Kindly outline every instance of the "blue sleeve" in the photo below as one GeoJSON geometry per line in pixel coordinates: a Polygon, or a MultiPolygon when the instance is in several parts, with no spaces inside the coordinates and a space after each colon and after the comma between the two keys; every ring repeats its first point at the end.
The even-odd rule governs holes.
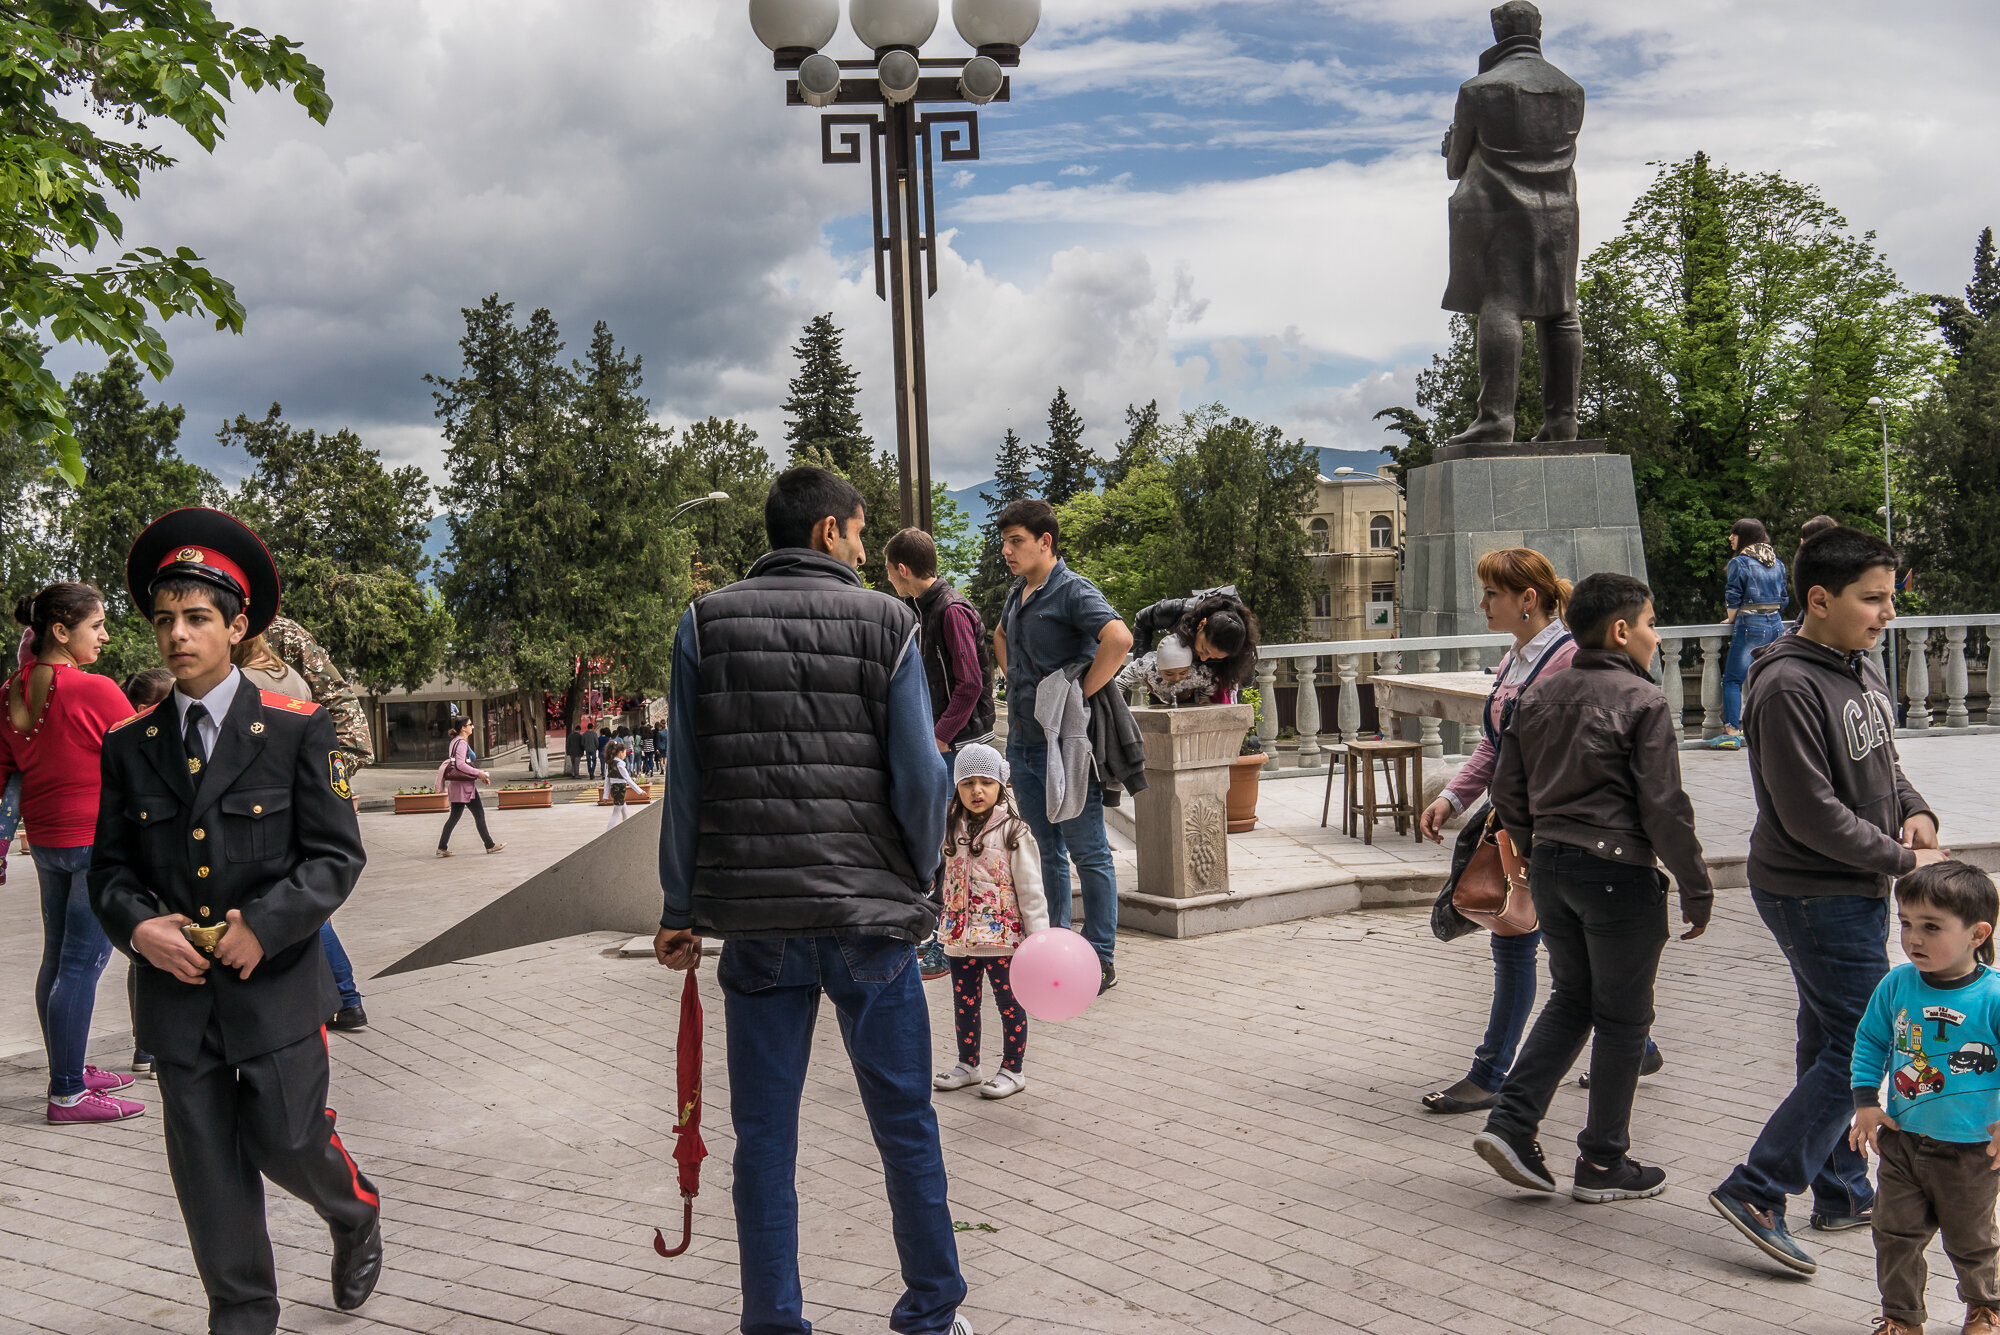
{"type": "Polygon", "coordinates": [[[683,616],[676,634],[670,687],[664,803],[658,868],[665,901],[660,925],[672,929],[690,929],[693,925],[691,894],[699,834],[700,769],[692,730],[698,687],[699,649],[692,607],[683,616]]]}
{"type": "MultiPolygon", "coordinates": [[[[1073,583],[1074,592],[1070,609],[1073,623],[1094,641],[1108,623],[1118,619],[1118,614],[1094,583],[1079,577],[1073,583]]],[[[1094,644],[1091,653],[1095,652],[1094,644]]]]}
{"type": "Polygon", "coordinates": [[[1748,600],[1748,578],[1746,566],[1749,559],[1739,555],[1731,559],[1727,565],[1725,604],[1730,609],[1738,608],[1748,600]]]}
{"type": "Polygon", "coordinates": [[[950,790],[949,774],[936,742],[927,684],[913,636],[889,683],[887,749],[891,783],[891,804],[904,833],[907,850],[920,884],[926,888],[934,877],[939,863],[950,790]]]}
{"type": "Polygon", "coordinates": [[[1855,1035],[1849,1082],[1854,1089],[1878,1090],[1890,1068],[1894,1030],[1892,1011],[1898,971],[1893,970],[1876,986],[1855,1035]]]}

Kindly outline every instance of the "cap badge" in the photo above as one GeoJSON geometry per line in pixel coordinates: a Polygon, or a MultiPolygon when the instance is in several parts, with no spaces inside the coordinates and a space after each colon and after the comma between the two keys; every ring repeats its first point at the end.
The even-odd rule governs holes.
{"type": "Polygon", "coordinates": [[[180,550],[175,557],[177,561],[183,563],[202,563],[205,559],[205,555],[199,548],[187,547],[180,550]]]}

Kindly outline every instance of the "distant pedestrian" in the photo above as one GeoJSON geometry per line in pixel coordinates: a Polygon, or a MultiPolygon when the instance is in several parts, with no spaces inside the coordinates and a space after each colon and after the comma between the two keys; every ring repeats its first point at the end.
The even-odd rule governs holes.
{"type": "Polygon", "coordinates": [[[1813,1274],[1817,1264],[1790,1234],[1784,1217],[1788,1196],[1812,1190],[1812,1226],[1832,1232],[1870,1226],[1874,1196],[1864,1159],[1845,1142],[1852,1108],[1849,1079],[1856,1028],[1877,984],[1887,973],[1887,899],[1892,880],[1948,857],[1939,847],[1937,818],[1899,767],[1887,686],[1866,656],[1894,617],[1895,550],[1877,536],[1836,526],[1804,544],[1794,568],[1794,587],[1803,610],[1801,629],[1778,640],[1754,661],[1745,687],[1744,724],[1756,810],[1747,869],[1752,902],[1787,958],[1799,996],[1796,1083],[1771,1115],[1745,1159],[1709,1197],[1711,1205],[1766,1255],[1799,1273],[1813,1274]]]}
{"type": "Polygon", "coordinates": [[[648,777],[652,776],[654,765],[654,737],[651,728],[641,727],[635,735],[637,745],[640,755],[641,773],[648,777]]]}
{"type": "Polygon", "coordinates": [[[494,841],[488,829],[478,787],[481,782],[491,785],[491,774],[478,767],[470,741],[475,726],[469,716],[458,716],[450,725],[448,757],[441,765],[439,775],[450,802],[450,813],[441,833],[437,853],[439,857],[453,856],[448,844],[453,830],[467,809],[471,811],[479,835],[488,854],[500,852],[506,844],[494,841]]]}
{"type": "Polygon", "coordinates": [[[145,1112],[145,1105],[115,1096],[133,1082],[126,1074],[103,1071],[85,1061],[98,981],[114,947],[91,909],[87,881],[100,820],[101,757],[105,734],[133,712],[116,682],[88,670],[109,640],[102,594],[88,583],[57,583],[18,601],[14,618],[31,632],[22,646],[19,670],[5,682],[6,719],[0,722],[0,786],[21,774],[20,808],[39,882],[43,952],[34,990],[49,1069],[46,1120],[54,1125],[119,1121],[145,1112]]]}
{"type": "Polygon", "coordinates": [[[1892,970],[1875,989],[1856,1032],[1851,1075],[1855,1119],[1847,1137],[1850,1150],[1878,1153],[1878,1190],[1871,1219],[1883,1316],[1874,1335],[1920,1335],[1926,1318],[1927,1247],[1940,1232],[1966,1304],[1963,1335],[2000,1335],[2000,1170],[2000,974],[1995,974],[1993,932],[2000,915],[2000,895],[1986,872],[1963,862],[1945,862],[1923,868],[1896,883],[1902,946],[1910,961],[1892,970]],[[1889,1090],[1886,1110],[1880,1094],[1886,1078],[1889,1090]]]}
{"type": "Polygon", "coordinates": [[[744,1332],[805,1335],[798,1257],[797,1161],[802,1093],[821,998],[832,1001],[881,1163],[904,1290],[888,1319],[893,1331],[971,1335],[958,1309],[965,1296],[932,1095],[931,1027],[914,948],[936,925],[928,893],[943,841],[949,777],[938,750],[912,610],[862,585],[864,502],[854,487],[828,470],[798,466],[777,477],[764,509],[771,550],[739,581],[694,600],[674,637],[668,765],[659,855],[664,904],[655,953],[665,967],[688,970],[700,965],[702,936],[724,941],[718,972],[726,1015],[730,1111],[736,1136],[733,1182],[744,1332]]]}
{"type": "Polygon", "coordinates": [[[606,829],[624,821],[628,815],[628,795],[630,790],[642,787],[628,768],[629,743],[616,739],[605,750],[603,796],[611,803],[612,813],[607,822],[606,829]]]}
{"type": "Polygon", "coordinates": [[[1052,925],[1068,927],[1072,911],[1069,862],[1076,861],[1086,914],[1083,933],[1097,952],[1102,967],[1100,992],[1117,985],[1114,952],[1119,902],[1115,867],[1104,825],[1102,789],[1086,738],[1080,747],[1054,745],[1037,716],[1038,690],[1053,679],[1050,691],[1078,689],[1084,702],[1112,683],[1133,641],[1131,633],[1096,586],[1071,570],[1059,555],[1060,525],[1054,508],[1038,497],[1010,503],[996,518],[1003,558],[1015,577],[993,636],[997,660],[1006,679],[1009,728],[1007,753],[1021,810],[1040,847],[1052,925]],[[1048,798],[1053,789],[1070,798],[1053,816],[1048,798]]]}
{"type": "Polygon", "coordinates": [[[936,935],[951,963],[958,1064],[934,1078],[934,1089],[948,1091],[979,1084],[982,1097],[1001,1100],[1025,1089],[1026,1016],[1011,988],[1011,957],[1024,938],[1049,927],[1046,902],[1041,886],[1039,848],[1006,794],[1007,761],[990,746],[972,742],[958,751],[954,771],[955,793],[948,812],[945,843],[944,910],[936,935]],[[981,1083],[982,976],[990,980],[1003,1031],[1001,1068],[981,1083]]]}
{"type": "Polygon", "coordinates": [[[1764,525],[1753,517],[1737,520],[1727,538],[1733,554],[1727,565],[1725,601],[1727,609],[1725,621],[1734,627],[1723,675],[1724,732],[1713,743],[1720,749],[1741,749],[1742,688],[1754,653],[1784,633],[1783,611],[1790,598],[1786,567],[1772,548],[1764,525]]]}
{"type": "Polygon", "coordinates": [[[1579,1201],[1601,1203],[1652,1197],[1664,1190],[1666,1173],[1629,1156],[1631,1112],[1654,1016],[1654,987],[1661,955],[1669,936],[1665,863],[1678,883],[1684,941],[1703,935],[1712,913],[1713,891],[1679,766],[1678,733],[1664,692],[1647,673],[1660,645],[1650,588],[1628,575],[1599,573],[1582,580],[1570,595],[1567,620],[1579,646],[1569,670],[1547,676],[1522,692],[1491,784],[1493,807],[1506,834],[1529,858],[1530,890],[1549,957],[1552,991],[1473,1147],[1508,1182],[1542,1192],[1557,1189],[1537,1138],[1554,1093],[1593,1034],[1588,1117],[1578,1140],[1571,1195],[1579,1201]]]}
{"type": "Polygon", "coordinates": [[[584,737],[582,729],[573,724],[567,729],[565,741],[566,773],[569,778],[579,777],[583,769],[584,745],[584,737]]]}

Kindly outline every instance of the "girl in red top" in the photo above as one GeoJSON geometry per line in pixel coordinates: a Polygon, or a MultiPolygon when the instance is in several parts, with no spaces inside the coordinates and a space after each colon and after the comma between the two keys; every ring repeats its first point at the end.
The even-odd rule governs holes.
{"type": "Polygon", "coordinates": [[[88,584],[60,583],[18,603],[15,618],[32,632],[26,648],[34,657],[5,683],[5,718],[0,720],[0,786],[16,773],[22,774],[21,811],[39,880],[45,945],[35,993],[50,1067],[48,1122],[61,1124],[117,1121],[140,1114],[145,1105],[112,1096],[132,1080],[86,1064],[85,1058],[98,979],[113,950],[90,906],[86,877],[97,823],[102,740],[109,728],[132,714],[126,698],[114,681],[82,670],[95,661],[107,640],[102,594],[88,584]]]}

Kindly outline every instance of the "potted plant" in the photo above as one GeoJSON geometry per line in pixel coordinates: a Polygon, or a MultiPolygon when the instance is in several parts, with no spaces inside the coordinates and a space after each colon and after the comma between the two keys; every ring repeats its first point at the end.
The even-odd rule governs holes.
{"type": "Polygon", "coordinates": [[[548,781],[515,783],[504,785],[498,795],[498,808],[504,810],[553,807],[553,784],[548,781]]]}
{"type": "MultiPolygon", "coordinates": [[[[1255,828],[1257,821],[1256,813],[1260,787],[1260,772],[1268,760],[1253,724],[1244,736],[1239,757],[1231,763],[1230,781],[1226,798],[1227,829],[1229,833],[1246,832],[1255,828]]],[[[1254,687],[1241,691],[1240,701],[1253,709],[1253,719],[1261,713],[1261,692],[1254,687]]]]}
{"type": "Polygon", "coordinates": [[[421,785],[413,787],[398,789],[394,797],[394,810],[396,814],[440,814],[449,811],[448,795],[431,787],[421,785]]]}

